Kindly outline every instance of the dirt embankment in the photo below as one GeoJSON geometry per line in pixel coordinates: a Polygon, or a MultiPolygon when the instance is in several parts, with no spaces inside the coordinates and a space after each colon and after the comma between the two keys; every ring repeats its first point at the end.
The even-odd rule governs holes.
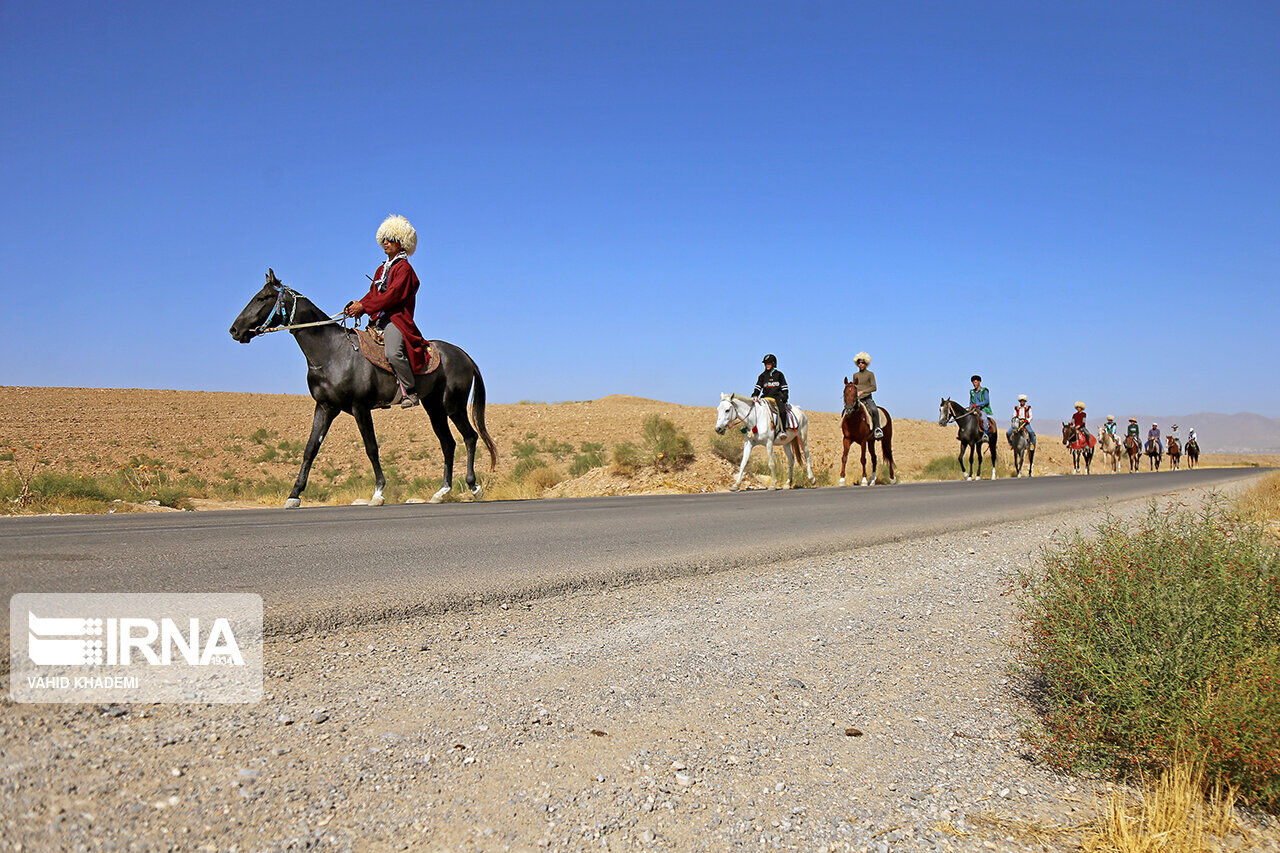
{"type": "MultiPolygon", "coordinates": [[[[108,476],[127,466],[145,466],[210,497],[241,493],[239,501],[280,503],[297,472],[299,459],[310,428],[314,402],[306,396],[160,390],[0,387],[0,445],[9,466],[41,458],[48,470],[108,476]]],[[[726,490],[737,468],[711,452],[715,410],[615,394],[594,401],[489,405],[487,422],[500,451],[498,476],[510,473],[518,461],[519,445],[538,445],[538,457],[564,479],[541,492],[544,497],[726,490]],[[601,446],[605,461],[616,444],[638,441],[642,420],[656,413],[688,433],[697,455],[692,465],[669,473],[643,469],[629,477],[609,473],[603,465],[571,477],[568,470],[585,445],[601,446]]],[[[397,410],[377,411],[374,416],[393,499],[428,495],[441,478],[442,459],[436,439],[423,412],[397,410]]],[[[313,469],[308,502],[343,500],[346,493],[334,489],[327,499],[322,487],[368,475],[369,465],[353,419],[341,416],[334,424],[313,469]]],[[[920,420],[896,419],[894,449],[900,479],[934,478],[940,474],[929,462],[956,454],[955,428],[920,420]]],[[[838,476],[841,441],[838,413],[809,412],[814,470],[838,476]]],[[[1068,474],[1072,463],[1049,423],[1035,459],[1038,474],[1068,474]]],[[[1201,457],[1204,465],[1280,465],[1280,456],[1252,457],[1210,454],[1201,457]]],[[[851,479],[860,477],[856,446],[851,453],[851,479]]],[[[1001,439],[1001,474],[1011,454],[1001,439]]],[[[1092,471],[1102,474],[1107,467],[1099,457],[1092,471]]],[[[764,478],[753,477],[746,485],[764,486],[764,478]]],[[[205,505],[236,505],[234,499],[205,505]]]]}

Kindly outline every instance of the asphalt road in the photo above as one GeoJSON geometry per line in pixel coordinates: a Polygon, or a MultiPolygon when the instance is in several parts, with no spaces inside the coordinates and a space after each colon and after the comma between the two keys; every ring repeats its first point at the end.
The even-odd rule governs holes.
{"type": "Polygon", "coordinates": [[[527,599],[557,591],[714,570],[770,560],[839,552],[867,545],[925,535],[1195,487],[1212,487],[1256,475],[1250,469],[1202,469],[1154,474],[909,484],[886,487],[427,505],[246,510],[218,512],[12,518],[0,519],[0,587],[6,600],[17,592],[258,592],[264,599],[268,633],[288,633],[435,612],[481,601],[527,599]]]}

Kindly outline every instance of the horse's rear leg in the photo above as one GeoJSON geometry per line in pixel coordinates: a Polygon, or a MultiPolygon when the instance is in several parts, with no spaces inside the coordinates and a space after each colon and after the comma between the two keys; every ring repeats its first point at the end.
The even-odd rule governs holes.
{"type": "Polygon", "coordinates": [[[467,453],[467,467],[465,480],[474,498],[479,499],[483,497],[483,489],[478,485],[474,467],[478,437],[478,433],[471,424],[467,414],[465,397],[461,404],[455,403],[448,413],[450,418],[462,437],[467,453]]]}
{"type": "Polygon", "coordinates": [[[449,428],[448,417],[440,404],[433,405],[428,403],[427,408],[431,424],[440,444],[444,461],[444,478],[442,487],[428,500],[432,503],[439,503],[452,489],[452,480],[456,442],[449,428]]]}
{"type": "Polygon", "coordinates": [[[329,408],[317,403],[315,408],[311,433],[305,448],[299,473],[285,505],[286,508],[297,508],[301,506],[300,495],[306,486],[312,464],[332,422],[338,413],[339,409],[329,408]]]}
{"type": "Polygon", "coordinates": [[[356,420],[363,440],[368,457],[373,467],[375,478],[375,490],[369,501],[369,506],[382,506],[385,502],[383,495],[385,485],[385,479],[379,458],[378,445],[370,410],[353,406],[352,413],[356,420]]]}
{"type": "Polygon", "coordinates": [[[793,474],[796,452],[793,446],[796,442],[792,441],[783,445],[788,464],[787,477],[785,485],[788,489],[793,487],[793,474]]]}
{"type": "Polygon", "coordinates": [[[1029,478],[1033,476],[1034,459],[1035,449],[1032,445],[1027,451],[1027,456],[1028,476],[1029,478]]]}
{"type": "Polygon", "coordinates": [[[965,444],[961,442],[961,448],[958,457],[958,461],[965,480],[970,480],[970,472],[972,469],[972,451],[970,451],[970,470],[966,471],[965,466],[964,455],[967,448],[965,444]]]}
{"type": "Polygon", "coordinates": [[[798,428],[795,441],[797,448],[797,458],[802,459],[805,467],[807,477],[810,484],[816,483],[816,477],[813,473],[809,448],[807,441],[807,422],[802,429],[798,428]]]}
{"type": "MultiPolygon", "coordinates": [[[[884,437],[880,441],[882,455],[886,462],[889,468],[889,483],[892,484],[896,483],[896,468],[892,453],[892,435],[891,428],[884,428],[884,437]]],[[[884,419],[882,419],[882,424],[884,423],[884,419]]]]}

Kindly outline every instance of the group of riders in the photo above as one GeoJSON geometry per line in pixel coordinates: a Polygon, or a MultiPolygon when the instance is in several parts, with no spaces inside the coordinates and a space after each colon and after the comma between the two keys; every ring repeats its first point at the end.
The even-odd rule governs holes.
{"type": "MultiPolygon", "coordinates": [[[[392,404],[414,409],[420,404],[413,377],[427,366],[428,346],[413,317],[419,280],[408,259],[417,246],[417,232],[404,216],[387,216],[375,235],[387,259],[378,266],[367,294],[345,306],[343,314],[355,318],[368,313],[370,326],[382,332],[386,356],[400,388],[392,404]]],[[[776,356],[770,352],[762,360],[764,369],[757,378],[752,397],[766,402],[774,414],[779,434],[789,429],[788,410],[789,389],[784,374],[778,369],[776,356]]],[[[869,353],[861,352],[854,358],[857,369],[849,382],[855,387],[857,401],[870,414],[874,438],[883,438],[879,408],[872,399],[877,387],[869,353]]],[[[987,426],[986,432],[995,433],[996,425],[989,389],[982,384],[982,377],[976,374],[972,376],[968,410],[987,426]]],[[[1031,449],[1036,446],[1036,434],[1032,424],[1032,409],[1027,394],[1019,394],[1006,436],[1012,444],[1015,433],[1026,432],[1031,449]]],[[[1092,447],[1098,440],[1089,432],[1084,402],[1077,402],[1070,423],[1076,429],[1078,443],[1092,447]]],[[[1153,423],[1147,433],[1147,447],[1164,452],[1164,438],[1158,425],[1153,423]]],[[[1101,430],[1120,443],[1115,416],[1109,415],[1101,430]]],[[[1130,417],[1125,437],[1141,438],[1137,418],[1130,417]]],[[[1174,423],[1169,439],[1178,439],[1178,425],[1174,423]]],[[[1187,442],[1196,442],[1196,430],[1191,428],[1187,442]]]]}
{"type": "MultiPolygon", "coordinates": [[[[982,423],[989,425],[987,431],[992,432],[996,430],[994,414],[990,402],[990,392],[982,383],[982,377],[976,374],[971,377],[972,388],[969,397],[969,411],[978,417],[982,423]]],[[[1010,425],[1005,434],[1012,445],[1016,433],[1024,431],[1029,440],[1029,445],[1033,450],[1036,445],[1036,434],[1032,424],[1032,409],[1027,394],[1019,394],[1010,425]]],[[[1069,422],[1076,432],[1075,445],[1093,447],[1098,441],[1088,429],[1085,402],[1077,401],[1069,422]]],[[[1141,431],[1137,418],[1131,416],[1123,439],[1118,434],[1118,425],[1114,415],[1108,415],[1101,431],[1115,440],[1117,445],[1123,444],[1124,439],[1131,437],[1142,446],[1140,437],[1141,431]]],[[[1146,447],[1155,449],[1164,454],[1164,438],[1158,424],[1152,423],[1147,435],[1146,447]]],[[[1179,441],[1179,424],[1173,424],[1169,439],[1179,441]]],[[[1197,442],[1196,430],[1191,428],[1187,437],[1188,443],[1197,442]]]]}
{"type": "MultiPolygon", "coordinates": [[[[766,354],[762,361],[764,369],[757,379],[752,394],[753,399],[764,400],[773,412],[778,431],[783,434],[790,424],[784,413],[789,412],[789,391],[784,374],[778,369],[776,355],[766,354]]],[[[872,358],[867,352],[860,352],[855,357],[856,370],[850,382],[855,387],[857,403],[865,407],[870,416],[874,439],[882,439],[884,434],[880,424],[880,411],[873,398],[873,394],[877,389],[875,374],[868,369],[872,358]]]]}

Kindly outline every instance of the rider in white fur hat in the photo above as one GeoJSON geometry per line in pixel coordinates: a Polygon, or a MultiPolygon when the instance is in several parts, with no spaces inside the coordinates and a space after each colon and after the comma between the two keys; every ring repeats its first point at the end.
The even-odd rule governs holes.
{"type": "Polygon", "coordinates": [[[868,369],[872,358],[866,351],[858,353],[855,357],[855,363],[858,369],[853,375],[851,382],[855,387],[858,402],[865,405],[871,417],[874,438],[879,439],[883,438],[884,434],[880,424],[879,409],[872,396],[877,389],[875,374],[868,369]]]}
{"type": "Polygon", "coordinates": [[[417,232],[404,216],[392,215],[386,218],[377,230],[376,239],[388,259],[378,267],[368,293],[359,300],[348,304],[344,311],[347,316],[357,317],[366,312],[370,315],[370,325],[382,329],[386,354],[400,387],[398,398],[401,408],[413,408],[421,403],[416,388],[416,374],[424,372],[428,361],[428,346],[413,318],[416,295],[420,282],[407,258],[416,250],[417,232]]]}

